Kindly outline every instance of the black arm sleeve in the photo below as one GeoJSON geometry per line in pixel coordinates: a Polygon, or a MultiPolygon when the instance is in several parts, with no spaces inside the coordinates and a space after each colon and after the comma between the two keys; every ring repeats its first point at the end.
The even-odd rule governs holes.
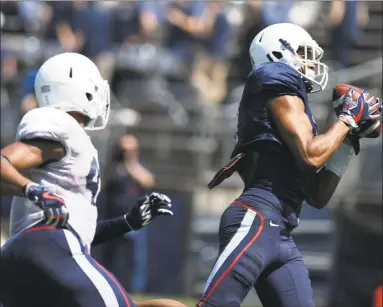
{"type": "Polygon", "coordinates": [[[132,230],[127,223],[124,216],[119,216],[119,217],[106,220],[102,220],[97,222],[96,231],[94,239],[92,242],[92,246],[94,246],[105,242],[118,237],[132,230]]]}

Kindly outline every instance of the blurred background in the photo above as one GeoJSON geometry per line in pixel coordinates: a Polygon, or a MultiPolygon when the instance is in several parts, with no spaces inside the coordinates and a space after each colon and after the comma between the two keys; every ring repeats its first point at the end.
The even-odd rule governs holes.
{"type": "MultiPolygon", "coordinates": [[[[95,256],[113,272],[129,292],[143,295],[152,294],[190,298],[188,303],[191,307],[202,292],[208,274],[218,252],[217,233],[220,214],[240,193],[243,187],[239,177],[234,176],[212,191],[207,190],[207,185],[216,170],[226,162],[234,145],[237,109],[246,77],[251,69],[248,51],[251,40],[263,28],[274,23],[291,22],[306,28],[325,51],[324,60],[330,67],[330,80],[326,90],[310,97],[312,110],[319,125],[325,130],[334,122],[331,100],[331,89],[337,83],[348,83],[369,89],[372,94],[382,97],[382,31],[383,3],[379,1],[211,1],[165,0],[159,1],[1,1],[1,147],[13,141],[18,121],[29,110],[36,107],[33,87],[36,70],[49,57],[64,51],[79,52],[91,58],[98,66],[104,78],[109,80],[113,92],[111,117],[107,129],[90,134],[99,151],[103,175],[103,188],[98,203],[101,219],[127,212],[137,197],[148,191],[155,190],[169,195],[174,203],[175,216],[171,219],[161,217],[146,229],[133,233],[94,249],[95,256]]],[[[382,161],[382,138],[362,140],[362,152],[353,159],[339,189],[327,208],[318,211],[305,204],[301,217],[301,224],[295,231],[295,239],[309,269],[318,306],[379,307],[379,286],[382,282],[382,161]]],[[[10,199],[1,197],[1,230],[2,244],[7,237],[10,199]]],[[[250,293],[245,303],[256,306],[258,301],[255,293],[250,293]]]]}

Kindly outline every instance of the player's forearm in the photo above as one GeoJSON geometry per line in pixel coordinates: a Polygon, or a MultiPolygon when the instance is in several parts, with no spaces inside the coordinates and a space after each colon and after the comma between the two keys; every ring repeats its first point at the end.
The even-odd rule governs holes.
{"type": "Polygon", "coordinates": [[[307,191],[307,196],[306,201],[312,206],[319,209],[325,207],[334,193],[343,175],[346,170],[350,160],[355,153],[355,147],[349,142],[351,138],[348,138],[348,141],[344,141],[337,150],[331,157],[320,171],[316,173],[314,178],[311,183],[307,191]]]}
{"type": "Polygon", "coordinates": [[[343,142],[345,138],[350,130],[343,122],[337,121],[325,134],[319,135],[312,138],[307,147],[306,158],[306,163],[311,167],[318,169],[324,165],[338,149],[343,142]]]}
{"type": "Polygon", "coordinates": [[[126,233],[132,230],[126,221],[124,215],[119,217],[106,220],[97,221],[97,224],[95,236],[92,242],[92,246],[98,245],[121,236],[126,233]]]}
{"type": "Polygon", "coordinates": [[[306,200],[309,205],[317,209],[324,208],[328,203],[335,191],[340,181],[340,177],[336,175],[325,167],[317,173],[314,178],[311,182],[307,190],[306,200]]]}

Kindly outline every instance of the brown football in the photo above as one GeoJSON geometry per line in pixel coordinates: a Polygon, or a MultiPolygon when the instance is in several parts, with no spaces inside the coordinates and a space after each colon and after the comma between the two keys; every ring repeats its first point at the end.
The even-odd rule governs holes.
{"type": "Polygon", "coordinates": [[[334,102],[338,100],[344,95],[347,93],[350,88],[353,88],[355,91],[353,97],[353,99],[357,100],[362,93],[363,93],[363,89],[362,89],[358,87],[347,84],[336,84],[336,85],[333,89],[332,98],[333,102],[334,102]]]}
{"type": "MultiPolygon", "coordinates": [[[[353,99],[358,99],[361,94],[363,93],[363,89],[352,85],[346,84],[337,84],[333,89],[332,98],[335,112],[338,116],[340,111],[339,105],[340,106],[345,94],[347,93],[350,88],[354,89],[353,99]]],[[[361,137],[371,138],[375,138],[379,137],[382,133],[382,123],[381,119],[373,121],[371,120],[362,123],[356,134],[361,137]]]]}

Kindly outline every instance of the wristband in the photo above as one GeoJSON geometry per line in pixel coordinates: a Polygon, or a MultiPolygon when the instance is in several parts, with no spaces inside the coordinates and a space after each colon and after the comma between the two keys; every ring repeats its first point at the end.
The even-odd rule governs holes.
{"type": "Polygon", "coordinates": [[[333,155],[329,161],[325,164],[325,168],[333,173],[337,176],[341,178],[344,173],[346,170],[349,162],[354,152],[353,147],[347,144],[343,143],[342,143],[338,149],[333,155]]]}
{"type": "Polygon", "coordinates": [[[356,125],[355,121],[354,123],[346,116],[342,116],[341,114],[338,118],[338,121],[343,122],[350,130],[351,131],[355,130],[356,128],[357,130],[357,126],[353,126],[355,125],[354,124],[356,125]]]}

